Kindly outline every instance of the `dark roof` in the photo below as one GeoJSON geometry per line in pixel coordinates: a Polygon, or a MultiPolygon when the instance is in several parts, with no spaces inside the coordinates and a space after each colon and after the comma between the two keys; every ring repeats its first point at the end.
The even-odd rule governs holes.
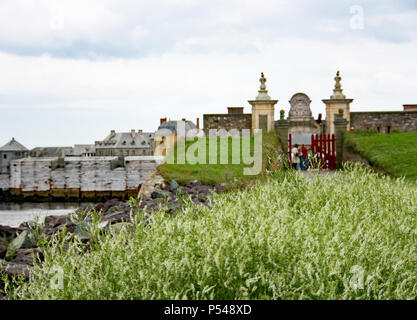
{"type": "Polygon", "coordinates": [[[0,147],[0,151],[28,151],[28,149],[21,144],[13,138],[11,138],[13,139],[4,145],[5,146],[0,147]]]}
{"type": "MultiPolygon", "coordinates": [[[[177,126],[180,121],[171,120],[161,124],[158,128],[158,129],[157,133],[169,131],[173,133],[177,133],[177,126]]],[[[187,120],[185,122],[185,132],[187,132],[192,129],[197,129],[196,125],[191,121],[187,120]]]]}
{"type": "Polygon", "coordinates": [[[64,157],[71,154],[73,149],[72,147],[37,147],[29,151],[32,157],[64,157]]]}
{"type": "Polygon", "coordinates": [[[146,149],[151,148],[154,138],[154,133],[150,132],[138,132],[133,131],[129,132],[113,132],[109,135],[102,141],[98,141],[95,145],[96,149],[107,148],[115,148],[138,149],[146,149]]]}

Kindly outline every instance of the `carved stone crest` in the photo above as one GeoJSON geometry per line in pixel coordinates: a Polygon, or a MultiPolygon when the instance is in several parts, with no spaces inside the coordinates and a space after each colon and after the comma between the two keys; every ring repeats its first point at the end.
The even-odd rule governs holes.
{"type": "Polygon", "coordinates": [[[290,102],[289,121],[310,121],[312,118],[312,112],[310,106],[311,101],[310,99],[306,94],[302,93],[298,93],[294,95],[293,96],[289,102],[290,102]]]}

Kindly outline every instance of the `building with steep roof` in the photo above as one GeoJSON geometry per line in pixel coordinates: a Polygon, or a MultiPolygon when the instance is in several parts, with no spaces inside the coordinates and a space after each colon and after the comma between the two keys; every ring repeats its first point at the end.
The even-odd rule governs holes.
{"type": "Polygon", "coordinates": [[[147,133],[140,130],[136,132],[133,128],[130,132],[117,132],[112,129],[110,133],[104,140],[95,142],[95,148],[96,156],[118,156],[122,157],[129,156],[149,156],[153,155],[154,148],[155,142],[154,144],[155,133],[147,132],[147,133]]]}
{"type": "Polygon", "coordinates": [[[200,131],[198,127],[199,119],[197,119],[197,125],[190,120],[182,119],[181,121],[177,120],[171,120],[167,121],[166,118],[161,118],[159,127],[155,134],[155,147],[154,156],[166,156],[170,150],[174,147],[178,137],[185,137],[192,129],[197,137],[200,131]]]}
{"type": "Polygon", "coordinates": [[[10,161],[23,158],[27,158],[29,150],[13,138],[10,141],[0,148],[0,174],[8,174],[10,171],[10,161]]]}
{"type": "Polygon", "coordinates": [[[72,152],[71,156],[78,157],[92,157],[96,156],[96,148],[94,144],[75,144],[73,149],[72,152]]]}
{"type": "Polygon", "coordinates": [[[68,146],[69,147],[63,146],[65,147],[36,147],[30,150],[29,155],[30,157],[39,158],[47,158],[56,157],[63,158],[72,154],[73,150],[73,148],[68,146]]]}

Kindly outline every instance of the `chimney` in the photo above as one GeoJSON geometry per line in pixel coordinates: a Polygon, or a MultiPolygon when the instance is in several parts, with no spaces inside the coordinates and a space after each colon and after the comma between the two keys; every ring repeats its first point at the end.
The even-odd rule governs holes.
{"type": "Polygon", "coordinates": [[[132,140],[135,140],[135,129],[131,129],[131,136],[132,140]]]}
{"type": "Polygon", "coordinates": [[[198,129],[200,129],[199,123],[199,119],[197,116],[196,121],[197,130],[198,129]]]}
{"type": "Polygon", "coordinates": [[[321,123],[322,121],[322,113],[319,113],[318,118],[318,122],[321,123]]]}
{"type": "Polygon", "coordinates": [[[228,107],[228,114],[243,114],[243,109],[245,108],[241,107],[228,107]]]}
{"type": "Polygon", "coordinates": [[[142,128],[141,130],[140,128],[138,131],[138,134],[142,134],[143,132],[142,128]]]}
{"type": "Polygon", "coordinates": [[[182,122],[183,120],[185,123],[186,119],[187,118],[182,118],[182,122]]]}
{"type": "Polygon", "coordinates": [[[164,118],[160,118],[160,125],[161,125],[166,122],[167,122],[167,118],[166,117],[164,118]]]}

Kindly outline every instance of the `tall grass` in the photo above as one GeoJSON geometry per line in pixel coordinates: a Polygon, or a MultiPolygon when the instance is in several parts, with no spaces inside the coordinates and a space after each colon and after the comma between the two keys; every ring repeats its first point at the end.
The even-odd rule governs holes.
{"type": "MultiPolygon", "coordinates": [[[[9,293],[10,298],[21,299],[415,299],[417,295],[417,189],[406,182],[379,176],[356,167],[350,167],[330,177],[308,178],[297,172],[277,171],[265,181],[257,183],[246,190],[235,193],[216,195],[211,208],[188,204],[182,213],[173,218],[158,212],[151,216],[151,224],[138,223],[135,231],[124,230],[100,236],[89,252],[82,255],[77,253],[80,244],[75,244],[67,251],[59,250],[59,244],[48,246],[43,266],[34,270],[36,278],[9,293]],[[49,284],[57,266],[63,268],[63,289],[53,290],[49,284]]],[[[139,213],[138,222],[144,218],[139,213]]]]}

